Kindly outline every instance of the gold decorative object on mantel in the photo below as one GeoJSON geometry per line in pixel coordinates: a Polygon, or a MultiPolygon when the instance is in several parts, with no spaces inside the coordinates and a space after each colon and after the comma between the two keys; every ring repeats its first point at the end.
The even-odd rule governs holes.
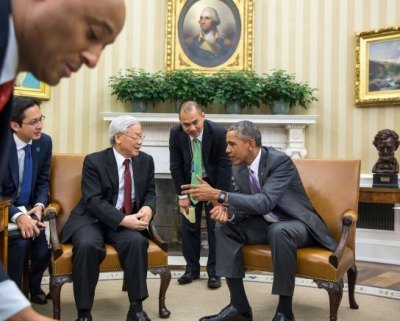
{"type": "Polygon", "coordinates": [[[226,0],[222,1],[200,0],[167,0],[167,16],[166,71],[188,68],[204,72],[214,72],[225,69],[236,71],[241,70],[251,70],[253,62],[253,12],[254,0],[226,0]]]}
{"type": "Polygon", "coordinates": [[[361,32],[356,34],[356,59],[355,102],[356,106],[369,105],[400,104],[400,26],[385,28],[361,32]]]}

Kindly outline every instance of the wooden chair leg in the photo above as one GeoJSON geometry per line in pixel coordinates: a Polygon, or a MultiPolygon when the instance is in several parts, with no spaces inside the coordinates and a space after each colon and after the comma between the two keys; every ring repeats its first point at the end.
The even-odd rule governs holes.
{"type": "Polygon", "coordinates": [[[151,273],[160,275],[160,280],[159,301],[159,314],[160,318],[169,318],[170,314],[170,311],[166,308],[165,304],[166,292],[169,286],[171,278],[171,273],[169,268],[165,267],[162,267],[158,268],[153,268],[149,269],[151,273]]]}
{"type": "Polygon", "coordinates": [[[67,275],[68,276],[50,276],[50,293],[53,306],[53,318],[57,320],[60,320],[61,311],[60,308],[60,299],[61,289],[63,285],[67,282],[72,282],[72,277],[67,275]]]}
{"type": "Polygon", "coordinates": [[[337,315],[340,304],[342,299],[343,293],[343,282],[342,280],[336,283],[337,282],[331,282],[316,280],[313,281],[318,285],[319,288],[323,288],[328,292],[330,305],[330,321],[337,321],[337,315]]]}
{"type": "Polygon", "coordinates": [[[355,288],[357,277],[358,271],[356,265],[353,265],[347,272],[348,283],[348,287],[349,303],[351,309],[357,309],[360,307],[359,306],[355,300],[355,288]]]}

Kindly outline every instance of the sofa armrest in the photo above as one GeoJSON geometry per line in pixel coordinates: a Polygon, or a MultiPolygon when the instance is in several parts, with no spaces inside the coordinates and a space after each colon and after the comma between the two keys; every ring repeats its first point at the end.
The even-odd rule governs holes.
{"type": "Polygon", "coordinates": [[[156,227],[153,221],[151,221],[149,225],[149,231],[151,238],[151,240],[157,244],[163,251],[167,253],[168,249],[166,248],[168,247],[166,242],[160,237],[156,229],[156,227]]]}
{"type": "Polygon", "coordinates": [[[63,251],[62,251],[58,236],[56,222],[56,218],[57,216],[60,212],[60,205],[56,203],[51,203],[50,205],[45,208],[44,215],[44,219],[49,221],[50,237],[50,242],[52,254],[54,259],[56,259],[62,255],[63,251]]]}
{"type": "Polygon", "coordinates": [[[343,224],[342,229],[341,237],[338,244],[336,249],[333,254],[329,257],[329,261],[331,265],[337,268],[341,259],[347,244],[349,236],[349,233],[351,226],[357,222],[357,215],[355,211],[353,210],[348,210],[348,211],[344,213],[342,221],[343,224]]]}

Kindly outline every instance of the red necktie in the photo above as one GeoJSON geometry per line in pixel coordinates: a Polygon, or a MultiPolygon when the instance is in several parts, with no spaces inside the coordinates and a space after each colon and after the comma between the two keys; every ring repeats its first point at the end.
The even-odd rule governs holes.
{"type": "Polygon", "coordinates": [[[124,174],[124,198],[123,203],[122,212],[128,215],[133,213],[132,212],[132,201],[131,197],[132,191],[132,180],[130,168],[130,159],[125,159],[123,163],[125,167],[124,174]]]}
{"type": "Polygon", "coordinates": [[[0,111],[2,111],[2,110],[8,101],[12,93],[14,85],[14,80],[12,80],[10,81],[5,83],[1,85],[0,86],[0,111]]]}

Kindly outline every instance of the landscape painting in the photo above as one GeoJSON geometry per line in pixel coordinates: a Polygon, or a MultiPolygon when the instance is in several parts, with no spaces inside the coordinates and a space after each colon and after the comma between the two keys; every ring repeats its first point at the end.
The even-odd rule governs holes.
{"type": "Polygon", "coordinates": [[[356,106],[371,105],[379,105],[400,104],[400,26],[366,31],[356,34],[356,42],[355,46],[356,50],[355,101],[356,106]]]}

